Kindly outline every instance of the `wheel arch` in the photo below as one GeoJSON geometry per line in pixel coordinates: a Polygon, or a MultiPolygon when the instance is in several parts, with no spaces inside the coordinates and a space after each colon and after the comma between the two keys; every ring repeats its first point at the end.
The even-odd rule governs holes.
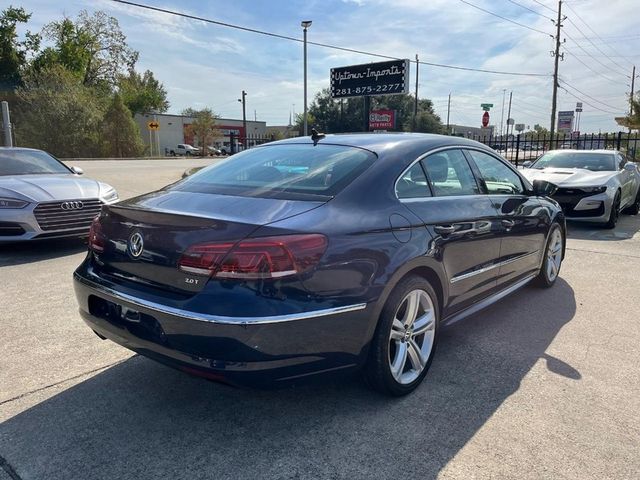
{"type": "Polygon", "coordinates": [[[446,276],[441,264],[432,257],[423,256],[414,259],[406,263],[396,270],[387,281],[384,289],[377,301],[371,316],[376,320],[372,321],[367,336],[367,345],[371,341],[379,322],[379,318],[383,308],[389,297],[398,284],[405,278],[412,275],[416,275],[426,279],[436,292],[439,312],[442,319],[443,311],[448,299],[448,292],[445,281],[446,276]]]}

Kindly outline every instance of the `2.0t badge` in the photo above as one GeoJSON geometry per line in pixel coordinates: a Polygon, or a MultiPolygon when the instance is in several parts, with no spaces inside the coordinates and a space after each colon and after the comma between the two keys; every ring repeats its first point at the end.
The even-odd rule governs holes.
{"type": "Polygon", "coordinates": [[[144,241],[142,236],[140,232],[135,232],[129,237],[128,246],[129,253],[133,258],[138,258],[142,254],[144,247],[144,241]]]}

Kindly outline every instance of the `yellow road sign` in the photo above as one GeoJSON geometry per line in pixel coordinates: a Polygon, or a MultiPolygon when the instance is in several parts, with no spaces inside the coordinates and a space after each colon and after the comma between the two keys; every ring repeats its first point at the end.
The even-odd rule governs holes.
{"type": "Polygon", "coordinates": [[[149,121],[147,124],[149,130],[159,130],[160,126],[158,121],[149,121]]]}

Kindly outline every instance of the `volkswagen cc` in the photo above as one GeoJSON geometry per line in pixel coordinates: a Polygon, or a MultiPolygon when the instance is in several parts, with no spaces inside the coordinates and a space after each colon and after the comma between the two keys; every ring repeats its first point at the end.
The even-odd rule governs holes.
{"type": "Polygon", "coordinates": [[[555,187],[540,180],[531,185],[518,171],[492,150],[476,142],[455,137],[420,134],[314,135],[310,138],[287,139],[247,150],[160,190],[105,207],[91,226],[88,254],[73,276],[81,316],[99,337],[191,374],[236,385],[272,386],[358,370],[363,371],[371,387],[391,395],[406,395],[420,384],[431,364],[441,328],[480,310],[532,281],[547,288],[556,282],[564,255],[565,221],[559,205],[547,197],[555,187]]]}

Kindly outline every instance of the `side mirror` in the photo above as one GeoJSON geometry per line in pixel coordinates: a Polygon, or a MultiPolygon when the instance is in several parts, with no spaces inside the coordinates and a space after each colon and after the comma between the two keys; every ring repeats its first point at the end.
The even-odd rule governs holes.
{"type": "Polygon", "coordinates": [[[71,169],[76,175],[83,175],[84,173],[83,169],[79,167],[75,166],[72,166],[71,169]]]}
{"type": "Polygon", "coordinates": [[[533,162],[529,160],[528,160],[523,163],[523,168],[530,168],[533,162]]]}
{"type": "Polygon", "coordinates": [[[624,169],[631,172],[635,172],[638,170],[638,166],[635,163],[629,162],[624,165],[624,169]]]}
{"type": "Polygon", "coordinates": [[[544,180],[533,180],[533,191],[534,195],[539,196],[551,196],[556,192],[558,188],[555,184],[548,182],[544,180]]]}

